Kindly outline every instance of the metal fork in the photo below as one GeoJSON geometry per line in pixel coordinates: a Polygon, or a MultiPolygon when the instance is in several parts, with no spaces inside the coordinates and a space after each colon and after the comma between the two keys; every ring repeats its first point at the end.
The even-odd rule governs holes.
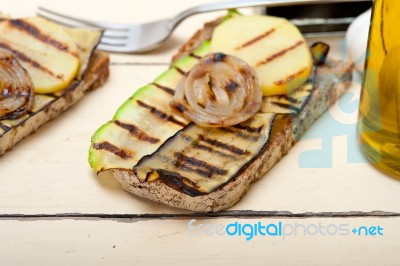
{"type": "Polygon", "coordinates": [[[97,28],[104,30],[103,36],[98,47],[100,49],[113,52],[130,53],[138,53],[151,50],[159,46],[167,40],[177,26],[185,19],[190,16],[201,13],[226,9],[235,8],[263,6],[271,7],[274,6],[281,6],[305,4],[317,4],[347,2],[353,2],[372,1],[370,0],[253,0],[249,1],[239,0],[230,0],[221,2],[211,3],[196,6],[183,11],[173,17],[145,23],[126,24],[89,20],[82,18],[67,15],[56,12],[43,7],[39,7],[37,13],[38,15],[67,26],[97,28]]]}

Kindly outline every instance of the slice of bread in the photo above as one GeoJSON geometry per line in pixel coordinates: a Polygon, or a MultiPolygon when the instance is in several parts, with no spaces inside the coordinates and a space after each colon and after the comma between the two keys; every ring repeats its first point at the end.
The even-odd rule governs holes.
{"type": "Polygon", "coordinates": [[[97,88],[103,84],[107,79],[109,75],[109,56],[107,53],[100,51],[94,51],[91,57],[84,75],[83,78],[78,81],[73,81],[68,88],[59,94],[49,95],[44,95],[43,98],[45,98],[48,103],[40,105],[39,110],[33,110],[27,115],[10,123],[10,121],[7,123],[0,121],[0,156],[10,149],[22,139],[37,130],[42,125],[55,118],[82,98],[87,91],[97,88]]]}
{"type": "MultiPolygon", "coordinates": [[[[208,194],[197,196],[190,196],[175,189],[158,180],[147,182],[140,181],[133,170],[121,169],[110,169],[125,190],[144,198],[163,203],[170,206],[189,210],[197,212],[217,212],[229,208],[239,201],[244,195],[252,182],[256,181],[263,177],[290,149],[315,120],[345,92],[351,83],[353,64],[349,63],[336,62],[329,58],[326,64],[317,68],[315,86],[309,99],[305,106],[297,116],[293,117],[289,115],[278,115],[272,129],[268,146],[236,176],[221,187],[208,194]]],[[[177,55],[173,56],[173,62],[185,55],[190,53],[194,50],[205,40],[211,37],[214,28],[221,21],[217,20],[206,24],[204,28],[196,33],[186,44],[182,46],[177,55]]]]}
{"type": "Polygon", "coordinates": [[[352,64],[342,65],[338,63],[334,66],[325,66],[319,68],[317,76],[317,87],[313,92],[309,101],[296,118],[291,119],[288,115],[284,116],[280,115],[274,124],[267,148],[239,174],[222,187],[208,194],[200,196],[192,197],[176,190],[159,181],[146,182],[142,182],[136,177],[132,171],[117,169],[111,170],[124,189],[139,196],[174,207],[190,210],[197,212],[217,212],[229,208],[239,201],[244,195],[248,189],[251,183],[263,177],[289,150],[316,119],[344,93],[350,85],[351,77],[352,64]]]}

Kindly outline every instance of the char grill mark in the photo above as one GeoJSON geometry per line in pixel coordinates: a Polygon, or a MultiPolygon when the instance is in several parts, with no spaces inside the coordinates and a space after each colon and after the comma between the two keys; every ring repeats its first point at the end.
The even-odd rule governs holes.
{"type": "Polygon", "coordinates": [[[186,194],[193,197],[198,196],[204,195],[205,194],[196,189],[198,187],[195,183],[176,172],[170,171],[163,169],[158,169],[157,172],[159,176],[159,180],[162,182],[166,185],[178,191],[181,191],[186,194]]]}
{"type": "Polygon", "coordinates": [[[256,65],[256,66],[260,66],[269,63],[274,60],[284,55],[290,51],[294,50],[295,49],[304,43],[304,41],[302,40],[300,41],[299,41],[293,45],[278,52],[261,61],[259,61],[256,65]]]}
{"type": "Polygon", "coordinates": [[[243,139],[243,140],[255,142],[258,140],[259,136],[260,135],[255,135],[249,132],[236,128],[233,126],[229,128],[220,128],[220,130],[228,133],[235,134],[235,136],[243,139]]]}
{"type": "Polygon", "coordinates": [[[246,126],[242,125],[238,124],[239,125],[234,125],[234,127],[245,131],[251,133],[259,134],[263,128],[265,126],[255,127],[246,126]]]}
{"type": "Polygon", "coordinates": [[[42,42],[50,45],[61,51],[66,52],[70,54],[75,57],[79,57],[79,55],[75,53],[71,53],[67,45],[56,40],[44,34],[35,26],[23,20],[19,19],[17,20],[9,20],[9,24],[13,27],[25,32],[31,36],[41,41],[42,42]]]}
{"type": "Polygon", "coordinates": [[[287,104],[297,104],[301,103],[301,99],[297,99],[287,95],[276,95],[272,97],[271,100],[272,103],[285,101],[289,103],[287,104]]]}
{"type": "Polygon", "coordinates": [[[194,171],[199,174],[205,177],[210,178],[215,174],[218,175],[225,175],[229,172],[226,170],[210,164],[204,161],[197,159],[196,158],[187,156],[182,153],[178,152],[177,151],[174,155],[176,159],[175,166],[184,170],[189,170],[194,171]]]}
{"type": "Polygon", "coordinates": [[[186,72],[184,71],[180,68],[176,66],[173,66],[173,68],[177,70],[180,74],[184,76],[185,74],[186,76],[186,72]]]}
{"type": "Polygon", "coordinates": [[[5,132],[9,131],[10,129],[10,128],[2,123],[0,123],[0,128],[5,132]]]}
{"type": "Polygon", "coordinates": [[[211,178],[212,174],[212,173],[206,170],[199,168],[194,167],[189,165],[187,165],[180,161],[177,161],[175,164],[176,167],[183,171],[189,172],[193,172],[198,174],[202,176],[203,177],[207,178],[211,178]]]}
{"type": "Polygon", "coordinates": [[[58,79],[62,79],[64,77],[61,75],[57,75],[53,72],[39,63],[40,62],[35,61],[26,55],[22,52],[16,50],[6,43],[2,42],[0,42],[0,47],[8,50],[14,53],[14,54],[18,59],[27,63],[40,70],[41,71],[46,73],[58,79]]]}
{"type": "Polygon", "coordinates": [[[58,98],[61,96],[56,94],[60,92],[56,92],[54,93],[49,93],[45,95],[53,98],[58,98]]]}
{"type": "Polygon", "coordinates": [[[167,114],[159,110],[154,107],[139,100],[136,100],[136,101],[139,105],[140,106],[147,109],[154,115],[163,120],[168,121],[183,127],[187,125],[186,124],[175,119],[174,117],[167,114]]]}
{"type": "MultiPolygon", "coordinates": [[[[213,81],[211,76],[209,75],[207,75],[208,81],[207,86],[208,84],[208,88],[207,88],[206,92],[208,99],[209,99],[213,102],[217,101],[216,100],[216,96],[212,88],[213,88],[213,81]]],[[[200,103],[198,104],[201,106],[203,107],[201,108],[205,108],[205,106],[204,106],[200,103]]],[[[186,101],[187,101],[186,97],[185,100],[186,101]]]]}
{"type": "Polygon", "coordinates": [[[174,90],[165,86],[161,85],[157,83],[152,83],[154,86],[160,89],[173,96],[175,92],[174,90]]]}
{"type": "Polygon", "coordinates": [[[236,47],[235,50],[239,50],[243,48],[247,47],[265,38],[273,33],[277,29],[273,28],[260,35],[236,47]]]}
{"type": "Polygon", "coordinates": [[[172,107],[177,111],[181,113],[183,113],[189,109],[184,105],[180,103],[174,103],[170,106],[172,107]]]}
{"type": "Polygon", "coordinates": [[[215,53],[213,57],[213,61],[211,61],[215,63],[218,62],[223,62],[226,56],[225,54],[221,53],[215,53]]]}
{"type": "Polygon", "coordinates": [[[145,132],[140,129],[136,126],[131,124],[127,124],[117,120],[113,122],[118,126],[128,131],[132,135],[136,138],[141,141],[148,142],[152,144],[158,143],[160,140],[157,138],[155,138],[150,136],[145,132]]]}
{"type": "Polygon", "coordinates": [[[233,92],[240,86],[237,83],[231,80],[230,80],[228,84],[227,83],[225,87],[229,92],[233,92]]]}
{"type": "Polygon", "coordinates": [[[290,75],[285,78],[274,82],[277,85],[282,85],[286,84],[290,81],[294,79],[299,76],[306,71],[306,68],[304,68],[299,71],[295,73],[290,75]]]}
{"type": "Polygon", "coordinates": [[[206,151],[210,153],[216,153],[224,157],[228,157],[232,159],[235,159],[236,157],[232,155],[216,150],[213,148],[209,146],[197,143],[194,143],[193,146],[196,149],[202,150],[206,151]]]}
{"type": "Polygon", "coordinates": [[[99,150],[105,150],[121,158],[122,159],[129,159],[133,158],[133,154],[130,152],[124,150],[106,141],[99,143],[94,143],[93,145],[94,149],[99,150]]]}
{"type": "Polygon", "coordinates": [[[293,98],[289,96],[288,95],[287,99],[290,103],[295,104],[302,102],[298,99],[293,98]]]}
{"type": "Polygon", "coordinates": [[[197,59],[201,59],[201,57],[197,55],[192,52],[192,53],[189,54],[189,56],[190,56],[197,59]]]}
{"type": "Polygon", "coordinates": [[[209,144],[213,146],[230,152],[237,155],[247,155],[250,153],[247,151],[245,151],[239,148],[232,145],[227,144],[213,139],[206,138],[205,136],[201,135],[199,135],[199,140],[209,144]]]}
{"type": "Polygon", "coordinates": [[[272,104],[276,105],[282,108],[285,108],[286,109],[295,111],[297,113],[301,111],[300,109],[295,106],[291,105],[287,103],[276,102],[272,102],[272,104]]]}

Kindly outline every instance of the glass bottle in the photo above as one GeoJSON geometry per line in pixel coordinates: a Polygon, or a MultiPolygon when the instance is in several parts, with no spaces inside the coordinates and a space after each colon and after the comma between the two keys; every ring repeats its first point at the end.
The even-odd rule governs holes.
{"type": "Polygon", "coordinates": [[[400,0],[375,0],[372,12],[372,17],[364,75],[359,112],[358,131],[360,146],[366,158],[376,167],[387,174],[400,178],[400,0]]]}

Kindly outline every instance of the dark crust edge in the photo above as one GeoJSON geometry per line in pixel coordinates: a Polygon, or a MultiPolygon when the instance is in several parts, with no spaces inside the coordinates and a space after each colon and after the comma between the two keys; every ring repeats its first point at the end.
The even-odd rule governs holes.
{"type": "Polygon", "coordinates": [[[178,51],[172,58],[172,63],[173,63],[185,56],[190,54],[194,52],[204,41],[211,39],[214,29],[214,28],[222,22],[224,18],[220,17],[212,21],[205,23],[204,27],[196,32],[187,42],[180,47],[178,51]]]}

